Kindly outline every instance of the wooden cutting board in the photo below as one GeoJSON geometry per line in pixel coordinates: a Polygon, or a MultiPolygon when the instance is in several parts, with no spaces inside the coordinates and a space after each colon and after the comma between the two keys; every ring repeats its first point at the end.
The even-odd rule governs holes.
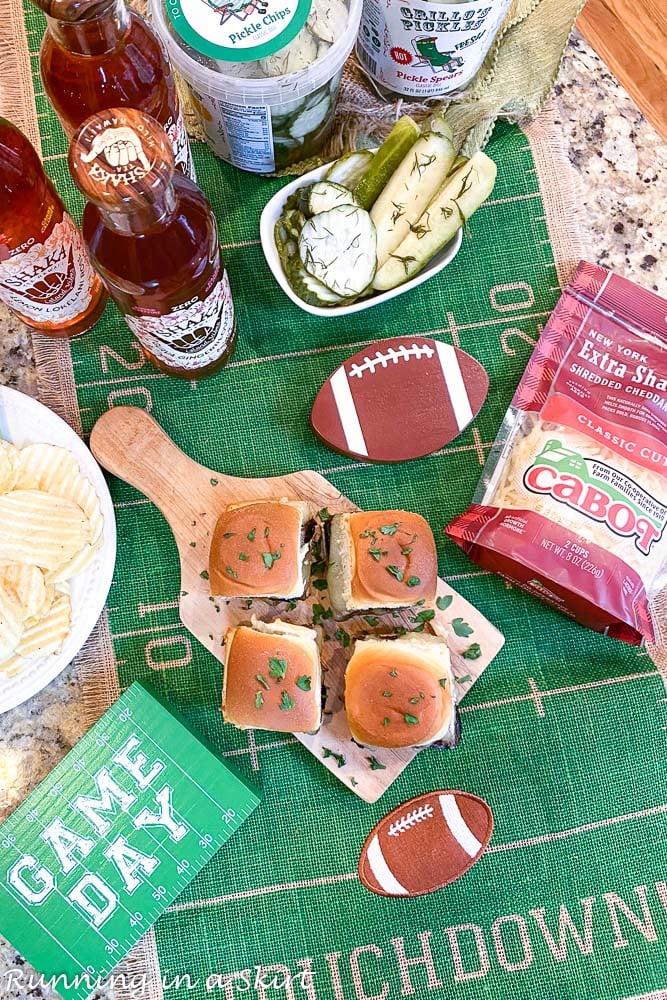
{"type": "MultiPolygon", "coordinates": [[[[90,447],[96,459],[107,470],[137,488],[159,508],[174,534],[180,558],[180,616],[183,623],[217,660],[223,661],[222,637],[229,626],[248,620],[252,614],[269,619],[280,617],[298,624],[312,624],[314,609],[325,633],[322,657],[327,695],[323,726],[317,734],[297,737],[331,772],[367,802],[376,801],[414,757],[417,750],[368,750],[352,742],[342,704],[344,673],[354,638],[362,635],[392,633],[399,627],[418,628],[417,611],[400,611],[377,616],[379,624],[371,626],[360,616],[337,623],[329,616],[328,592],[313,589],[306,599],[296,602],[225,600],[212,601],[206,576],[210,542],[218,516],[230,502],[285,498],[306,500],[316,512],[326,507],[332,514],[359,509],[320,474],[307,470],[273,478],[238,478],[201,466],[182,452],[148,413],[136,407],[116,407],[101,416],[91,432],[90,447]]],[[[502,634],[442,579],[437,590],[445,610],[437,610],[429,627],[449,640],[454,671],[465,694],[505,643],[502,634]]]]}

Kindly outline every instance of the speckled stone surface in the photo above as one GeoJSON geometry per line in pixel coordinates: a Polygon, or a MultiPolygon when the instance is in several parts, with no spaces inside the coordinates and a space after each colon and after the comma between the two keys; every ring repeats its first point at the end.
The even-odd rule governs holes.
{"type": "MultiPolygon", "coordinates": [[[[592,259],[667,296],[667,148],[589,46],[575,34],[566,53],[556,88],[555,99],[571,161],[580,177],[582,190],[581,223],[585,229],[592,259]]],[[[11,812],[79,739],[85,730],[76,665],[72,665],[48,688],[25,705],[3,715],[0,730],[0,820],[11,812]]],[[[36,395],[37,385],[29,339],[24,326],[12,318],[0,304],[0,382],[36,395]]],[[[14,950],[0,940],[0,996],[20,1000],[27,997],[57,997],[49,988],[7,985],[10,971],[29,971],[14,950]]],[[[114,990],[104,988],[93,996],[113,1000],[114,990]]]]}

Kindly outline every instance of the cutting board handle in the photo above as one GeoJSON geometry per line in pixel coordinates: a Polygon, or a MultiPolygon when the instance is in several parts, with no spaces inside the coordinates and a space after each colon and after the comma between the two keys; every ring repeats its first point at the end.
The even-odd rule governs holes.
{"type": "Polygon", "coordinates": [[[183,522],[188,523],[193,507],[199,509],[197,495],[203,485],[202,478],[203,469],[182,452],[151,415],[140,407],[112,407],[98,419],[91,432],[90,447],[94,456],[103,467],[147,496],[161,511],[174,531],[183,522]]]}

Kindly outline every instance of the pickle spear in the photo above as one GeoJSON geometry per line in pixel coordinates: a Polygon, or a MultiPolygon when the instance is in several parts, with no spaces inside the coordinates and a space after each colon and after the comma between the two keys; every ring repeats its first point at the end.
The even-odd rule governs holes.
{"type": "Polygon", "coordinates": [[[449,176],[425,209],[416,224],[412,226],[409,234],[390,255],[387,261],[378,270],[373,281],[373,289],[377,291],[387,291],[407,281],[420,271],[453,237],[466,221],[489,196],[493,190],[497,171],[496,164],[481,151],[476,153],[453,174],[449,176]]]}
{"type": "Polygon", "coordinates": [[[367,210],[371,208],[390,178],[409,150],[419,138],[420,130],[416,123],[407,115],[398,120],[385,140],[375,153],[371,164],[354,189],[355,198],[361,207],[367,210]]]}
{"type": "Polygon", "coordinates": [[[456,156],[452,132],[444,122],[440,121],[441,131],[434,130],[423,134],[409,150],[376,200],[371,211],[371,217],[376,227],[378,265],[379,269],[416,224],[423,211],[448,176],[456,156]]]}

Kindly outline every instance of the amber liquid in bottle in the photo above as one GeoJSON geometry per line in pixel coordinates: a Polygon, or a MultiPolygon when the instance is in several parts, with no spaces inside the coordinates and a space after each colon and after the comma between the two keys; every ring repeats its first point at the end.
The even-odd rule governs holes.
{"type": "Polygon", "coordinates": [[[229,283],[219,247],[216,221],[206,197],[191,180],[174,171],[173,155],[166,136],[155,121],[136,111],[115,109],[90,118],[75,136],[70,151],[71,175],[89,201],[84,211],[82,228],[85,241],[94,264],[146,356],[157,368],[169,375],[190,379],[201,378],[222,368],[232,356],[236,341],[236,325],[229,283]]]}
{"type": "Polygon", "coordinates": [[[155,118],[166,131],[172,142],[177,168],[195,180],[194,168],[173,75],[164,49],[152,26],[138,14],[128,8],[123,0],[35,0],[36,4],[46,12],[48,25],[41,49],[41,72],[45,90],[69,138],[88,117],[108,107],[129,107],[141,110],[155,118]]]}
{"type": "Polygon", "coordinates": [[[28,325],[50,335],[71,337],[87,331],[103,313],[107,298],[102,283],[90,263],[80,234],[43,169],[37,153],[24,135],[6,119],[0,118],[0,298],[28,325]]]}

